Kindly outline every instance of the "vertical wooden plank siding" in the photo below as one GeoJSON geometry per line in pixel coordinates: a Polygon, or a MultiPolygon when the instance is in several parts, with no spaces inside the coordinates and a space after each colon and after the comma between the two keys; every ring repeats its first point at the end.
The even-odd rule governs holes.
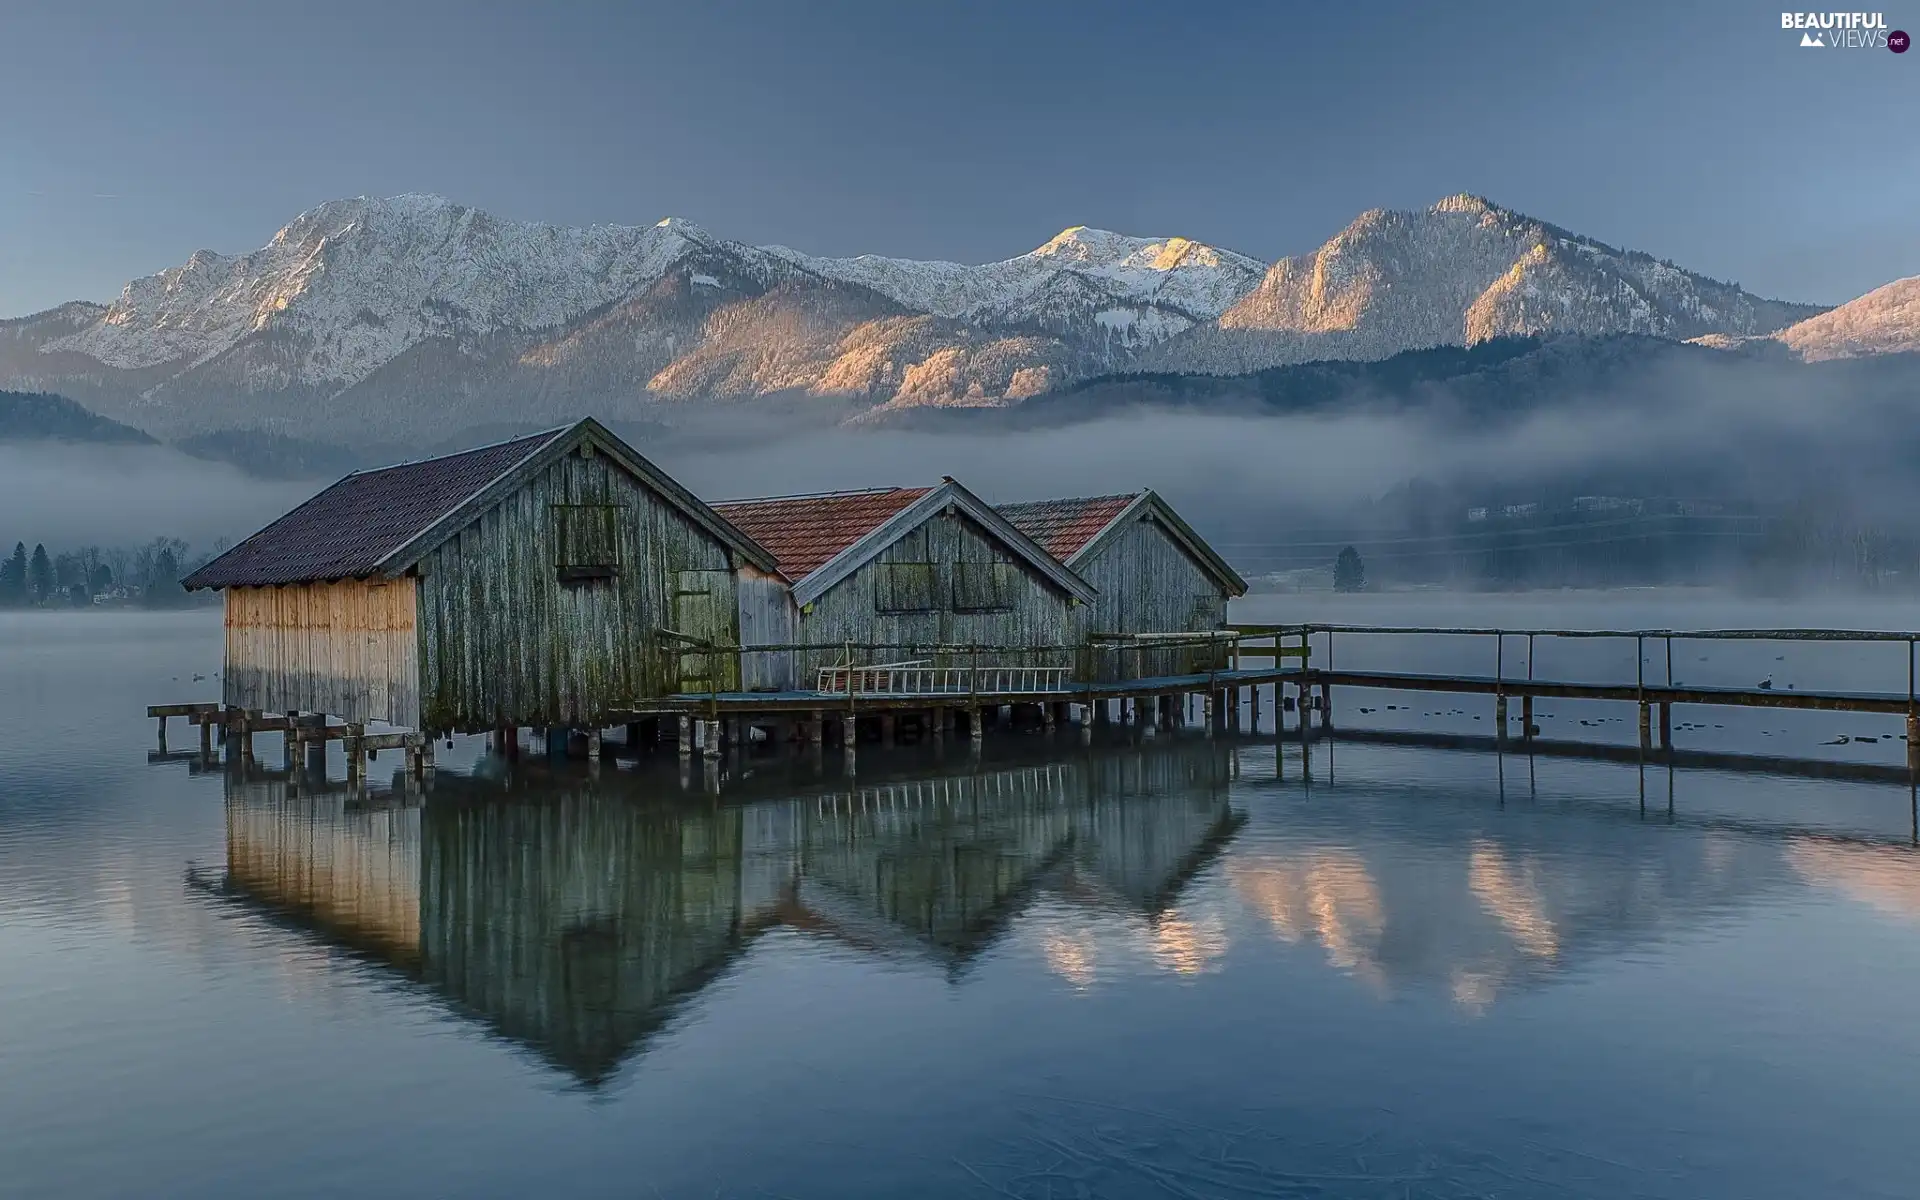
{"type": "MultiPolygon", "coordinates": [[[[851,640],[860,661],[900,661],[909,652],[890,650],[862,651],[862,646],[897,644],[964,646],[968,645],[1053,647],[1069,645],[1072,599],[962,513],[937,514],[829,590],[798,618],[799,642],[839,645],[851,640]],[[956,563],[1006,563],[1010,578],[1005,609],[986,612],[958,611],[954,606],[956,563]],[[915,612],[881,612],[877,601],[891,564],[931,563],[933,608],[915,612]]],[[[1049,655],[1019,654],[981,655],[979,665],[1074,666],[1071,650],[1049,655]]],[[[817,669],[843,656],[833,651],[797,652],[794,672],[802,686],[811,686],[817,669]]],[[[941,665],[968,665],[955,659],[941,665]]]]}
{"type": "Polygon", "coordinates": [[[222,696],[228,705],[274,712],[320,712],[357,722],[380,721],[411,727],[418,723],[419,699],[416,590],[412,580],[372,581],[357,580],[229,590],[225,593],[226,663],[222,696]]]}
{"type": "Polygon", "coordinates": [[[571,455],[555,462],[420,562],[420,628],[421,723],[430,730],[482,731],[496,724],[592,726],[637,701],[677,690],[678,652],[656,635],[673,620],[673,591],[681,571],[716,571],[714,603],[726,642],[738,643],[738,613],[730,549],[604,455],[571,455]],[[557,572],[564,557],[556,508],[613,507],[619,570],[611,578],[562,583],[557,572]]]}
{"type": "MultiPolygon", "coordinates": [[[[1075,563],[1075,570],[1099,591],[1096,604],[1076,611],[1076,641],[1089,633],[1170,633],[1225,629],[1228,592],[1155,521],[1138,520],[1115,532],[1089,556],[1075,563]]],[[[1197,649],[1146,651],[1138,656],[1138,674],[1152,677],[1207,669],[1207,654],[1197,649]]],[[[1135,655],[1106,651],[1096,656],[1097,679],[1107,682],[1136,676],[1135,655]]]]}
{"type": "MultiPolygon", "coordinates": [[[[790,644],[795,642],[795,612],[787,583],[778,577],[744,564],[736,574],[739,615],[740,645],[745,646],[790,644]]],[[[786,690],[795,686],[793,653],[789,652],[770,652],[742,656],[742,686],[747,690],[786,690]]]]}

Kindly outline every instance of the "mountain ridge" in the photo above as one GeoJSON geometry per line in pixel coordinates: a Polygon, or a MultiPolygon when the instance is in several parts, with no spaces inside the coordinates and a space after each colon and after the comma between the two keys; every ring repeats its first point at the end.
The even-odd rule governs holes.
{"type": "Polygon", "coordinates": [[[507,220],[433,195],[332,200],[300,214],[262,248],[234,256],[199,250],[178,266],[131,282],[110,306],[76,303],[0,323],[0,385],[57,390],[108,416],[170,439],[238,427],[333,440],[410,438],[436,425],[559,417],[588,407],[637,420],[676,404],[783,397],[857,415],[933,406],[1007,406],[1088,377],[1126,369],[1224,375],[1321,358],[1377,359],[1425,346],[1558,332],[1742,339],[1772,334],[1824,310],[1772,300],[1463,195],[1417,211],[1368,210],[1313,253],[1269,263],[1184,237],[1142,238],[1074,225],[1024,255],[975,266],[864,255],[841,259],[730,241],[679,217],[644,226],[569,227],[507,220]]]}

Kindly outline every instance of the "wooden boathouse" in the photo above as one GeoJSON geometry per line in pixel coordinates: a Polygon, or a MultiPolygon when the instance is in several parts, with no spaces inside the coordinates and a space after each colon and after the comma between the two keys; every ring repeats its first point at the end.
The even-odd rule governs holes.
{"type": "MultiPolygon", "coordinates": [[[[998,512],[1097,589],[1095,604],[1076,612],[1074,641],[1108,635],[1181,635],[1227,629],[1227,602],[1248,592],[1248,583],[1160,496],[1150,489],[1130,494],[1050,500],[998,506],[998,512]]],[[[1224,667],[1224,646],[1192,642],[1177,647],[1156,649],[1135,639],[1097,654],[1090,665],[1093,679],[1105,682],[1152,676],[1180,675],[1224,667]]]]}
{"type": "Polygon", "coordinates": [[[772,592],[784,604],[774,557],[596,421],[587,421],[460,453],[349,475],[187,577],[185,587],[225,592],[226,646],[223,703],[230,712],[285,714],[283,724],[337,718],[352,732],[379,721],[432,735],[534,727],[597,729],[640,699],[683,691],[682,647],[661,637],[663,628],[737,644],[742,597],[772,592]]]}
{"type": "Polygon", "coordinates": [[[743,593],[741,672],[767,690],[820,687],[823,668],[883,663],[903,657],[937,667],[959,647],[989,647],[963,664],[968,667],[1030,667],[1071,673],[1077,614],[1098,602],[1096,589],[968,489],[948,477],[937,485],[731,501],[714,505],[722,518],[774,555],[781,575],[791,586],[783,619],[767,610],[760,593],[743,593]],[[754,652],[754,647],[797,646],[815,648],[754,652]]]}

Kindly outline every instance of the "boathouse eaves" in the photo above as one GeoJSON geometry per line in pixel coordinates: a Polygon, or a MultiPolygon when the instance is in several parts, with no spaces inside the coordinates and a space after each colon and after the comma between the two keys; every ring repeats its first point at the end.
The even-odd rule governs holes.
{"type": "Polygon", "coordinates": [[[751,564],[769,572],[775,569],[774,556],[590,417],[573,424],[471,450],[348,475],[188,576],[182,583],[189,590],[268,586],[402,575],[550,463],[587,445],[606,455],[751,564]]]}
{"type": "Polygon", "coordinates": [[[1156,522],[1231,596],[1244,595],[1250,588],[1245,579],[1151,488],[1136,493],[1059,499],[1000,505],[998,511],[1070,567],[1077,568],[1091,560],[1132,521],[1146,515],[1156,522]]]}
{"type": "Polygon", "coordinates": [[[937,486],[731,501],[715,505],[716,511],[775,545],[793,547],[780,557],[780,572],[793,583],[793,604],[804,607],[859,570],[907,533],[941,511],[963,512],[1058,589],[1082,603],[1092,603],[1097,595],[1092,585],[963,485],[948,477],[937,486]]]}

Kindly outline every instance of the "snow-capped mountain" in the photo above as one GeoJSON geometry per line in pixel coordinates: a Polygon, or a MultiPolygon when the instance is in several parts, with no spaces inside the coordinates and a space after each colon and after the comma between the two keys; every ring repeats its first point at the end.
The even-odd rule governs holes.
{"type": "Polygon", "coordinates": [[[180,266],[130,283],[111,306],[78,303],[0,324],[0,386],[58,390],[105,414],[167,436],[250,427],[332,438],[401,437],[444,426],[566,417],[588,409],[621,418],[665,403],[778,395],[839,400],[852,410],[1011,403],[1092,373],[1144,369],[1222,373],[1310,358],[1379,358],[1410,348],[1524,332],[1647,333],[1670,338],[1766,335],[1820,310],[1765,300],[1639,254],[1614,249],[1470,197],[1453,197],[1423,212],[1368,212],[1313,254],[1272,264],[1182,238],[1146,239],[1074,226],[1027,254],[979,266],[869,256],[830,258],[724,240],[680,218],[646,226],[573,228],[509,221],[434,196],[332,201],[299,216],[261,249],[234,257],[201,250],[180,266]]]}
{"type": "Polygon", "coordinates": [[[499,331],[553,329],[660,278],[670,265],[717,241],[692,223],[670,218],[650,227],[593,226],[584,229],[500,221],[489,214],[432,196],[406,195],[385,200],[355,199],[327,203],[296,218],[261,249],[235,258],[198,250],[183,265],[130,283],[97,323],[47,345],[48,351],[76,351],[112,368],[201,367],[257,334],[272,333],[302,342],[296,359],[283,364],[287,380],[304,384],[355,383],[408,348],[435,336],[465,337],[499,331]]]}
{"type": "Polygon", "coordinates": [[[1148,354],[1146,366],[1217,374],[1318,359],[1378,360],[1406,350],[1446,344],[1472,345],[1496,336],[1566,332],[1597,335],[1635,333],[1682,340],[1709,334],[1762,335],[1820,311],[1819,307],[1770,301],[1637,252],[1621,250],[1496,206],[1480,197],[1460,194],[1419,212],[1369,210],[1312,254],[1275,262],[1258,285],[1220,315],[1214,324],[1148,354]]]}
{"type": "Polygon", "coordinates": [[[1218,317],[1259,282],[1266,268],[1260,261],[1183,238],[1146,239],[1078,226],[1067,229],[1034,251],[1005,261],[975,266],[946,262],[925,262],[867,255],[850,258],[814,258],[780,246],[768,250],[818,275],[870,288],[910,309],[989,328],[1036,329],[1089,341],[1097,354],[1119,360],[1138,349],[1218,317]]]}

